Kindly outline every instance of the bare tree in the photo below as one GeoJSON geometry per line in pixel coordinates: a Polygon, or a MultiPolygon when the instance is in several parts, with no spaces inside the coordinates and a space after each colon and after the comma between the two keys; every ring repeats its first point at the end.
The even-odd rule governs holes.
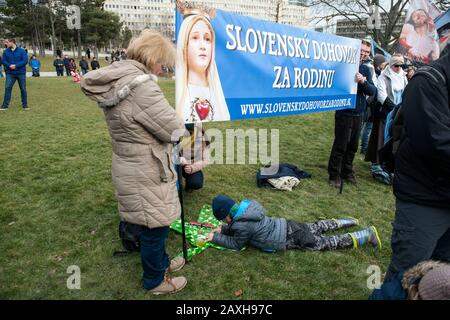
{"type": "Polygon", "coordinates": [[[402,18],[402,14],[405,10],[409,0],[394,0],[386,1],[374,0],[337,0],[333,1],[321,0],[309,0],[308,5],[314,13],[317,22],[333,20],[337,18],[346,19],[354,24],[359,28],[362,28],[365,33],[372,38],[384,48],[390,49],[398,36],[395,32],[395,26],[399,23],[402,18]],[[381,29],[370,28],[366,21],[373,15],[372,8],[377,7],[380,14],[381,29]]]}
{"type": "MultiPolygon", "coordinates": [[[[406,10],[409,0],[336,0],[332,1],[326,0],[309,0],[307,4],[314,13],[317,23],[321,21],[329,21],[338,18],[345,19],[352,23],[359,28],[362,28],[365,33],[372,38],[383,47],[390,50],[399,36],[396,32],[396,25],[403,22],[403,18],[402,13],[406,10]],[[373,13],[371,9],[377,7],[380,14],[381,21],[381,29],[370,28],[366,21],[373,13]]],[[[449,9],[450,5],[450,0],[437,0],[431,2],[435,4],[440,10],[445,11],[449,9]]]]}
{"type": "Polygon", "coordinates": [[[450,0],[439,0],[435,2],[436,6],[441,10],[443,11],[447,11],[450,7],[450,0]]]}

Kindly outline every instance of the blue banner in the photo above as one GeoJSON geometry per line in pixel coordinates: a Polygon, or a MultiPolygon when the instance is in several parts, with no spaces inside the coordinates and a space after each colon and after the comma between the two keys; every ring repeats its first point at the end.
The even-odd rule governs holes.
{"type": "Polygon", "coordinates": [[[289,26],[243,16],[220,10],[194,9],[190,8],[177,13],[177,56],[176,79],[176,104],[177,112],[186,123],[212,121],[236,120],[291,115],[354,108],[357,90],[354,74],[358,73],[361,41],[289,26]]]}

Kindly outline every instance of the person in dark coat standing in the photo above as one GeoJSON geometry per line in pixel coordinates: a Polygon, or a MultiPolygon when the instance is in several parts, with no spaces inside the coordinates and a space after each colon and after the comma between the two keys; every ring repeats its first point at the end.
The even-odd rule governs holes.
{"type": "Polygon", "coordinates": [[[335,116],[335,138],[331,152],[328,165],[329,183],[331,186],[339,188],[341,185],[341,180],[345,180],[350,183],[356,184],[356,179],[353,170],[353,161],[358,148],[358,144],[362,119],[362,115],[366,107],[366,100],[367,96],[374,96],[376,93],[376,88],[372,80],[372,75],[369,68],[363,63],[367,58],[370,53],[370,45],[367,41],[362,41],[361,48],[359,72],[355,75],[355,80],[358,84],[356,105],[355,109],[348,109],[336,111],[335,116]]]}
{"type": "Polygon", "coordinates": [[[55,68],[58,77],[59,76],[63,76],[64,72],[64,62],[61,58],[60,56],[56,56],[58,57],[55,59],[53,64],[55,68]]]}
{"type": "Polygon", "coordinates": [[[82,72],[82,75],[84,75],[88,72],[89,68],[89,66],[88,62],[87,62],[85,57],[83,56],[79,63],[80,68],[82,72]]]}
{"type": "Polygon", "coordinates": [[[91,62],[91,68],[92,70],[96,70],[100,68],[100,65],[97,59],[95,58],[97,57],[93,57],[92,61],[91,62]]]}
{"type": "Polygon", "coordinates": [[[66,72],[66,76],[70,76],[70,67],[69,69],[70,60],[68,56],[66,55],[65,55],[63,60],[64,66],[66,72]]]}
{"type": "Polygon", "coordinates": [[[450,261],[450,106],[449,102],[450,90],[450,47],[447,43],[446,48],[440,58],[429,65],[418,69],[405,89],[402,104],[402,110],[404,124],[403,131],[396,157],[393,189],[396,200],[396,209],[392,235],[392,255],[385,279],[387,281],[421,261],[432,259],[435,260],[450,261]]]}
{"type": "Polygon", "coordinates": [[[87,48],[86,51],[86,55],[89,60],[91,59],[91,53],[90,48],[87,48]]]}
{"type": "Polygon", "coordinates": [[[324,220],[320,220],[313,223],[302,223],[282,218],[267,217],[265,207],[253,200],[242,200],[239,204],[226,195],[218,195],[213,200],[212,206],[214,217],[227,223],[214,230],[206,236],[206,240],[230,249],[239,250],[248,245],[255,247],[267,252],[273,252],[278,250],[303,249],[315,251],[332,250],[348,247],[357,247],[370,242],[373,246],[381,248],[381,242],[374,226],[355,232],[332,236],[324,236],[324,232],[358,225],[358,220],[353,218],[347,218],[324,220]]]}

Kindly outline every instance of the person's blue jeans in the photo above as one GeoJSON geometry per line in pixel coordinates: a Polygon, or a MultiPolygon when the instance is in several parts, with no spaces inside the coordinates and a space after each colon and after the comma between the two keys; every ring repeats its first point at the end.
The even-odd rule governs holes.
{"type": "Polygon", "coordinates": [[[369,140],[371,131],[373,126],[373,122],[369,120],[369,111],[367,106],[362,116],[361,133],[361,153],[366,154],[368,147],[369,140]]]}
{"type": "Polygon", "coordinates": [[[165,273],[170,264],[170,260],[165,250],[166,241],[169,231],[169,227],[150,228],[144,227],[140,237],[141,246],[140,251],[143,270],[143,286],[145,290],[150,290],[155,288],[163,282],[165,273]]]}
{"type": "Polygon", "coordinates": [[[373,122],[369,122],[367,121],[363,123],[363,127],[361,135],[361,152],[365,154],[367,152],[369,140],[371,132],[373,126],[373,122]]]}
{"type": "Polygon", "coordinates": [[[26,79],[26,74],[16,74],[18,75],[10,74],[6,74],[5,88],[5,92],[4,99],[2,104],[2,108],[8,108],[10,103],[12,91],[14,85],[16,81],[18,81],[21,93],[22,106],[23,108],[27,107],[27,102],[26,79]]]}

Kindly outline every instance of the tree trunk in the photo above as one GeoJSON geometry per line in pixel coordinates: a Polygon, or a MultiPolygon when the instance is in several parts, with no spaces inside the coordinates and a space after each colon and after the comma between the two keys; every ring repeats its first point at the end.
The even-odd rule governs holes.
{"type": "Polygon", "coordinates": [[[94,55],[98,61],[98,51],[97,42],[95,42],[94,45],[94,55]]]}
{"type": "Polygon", "coordinates": [[[55,25],[54,27],[55,22],[53,18],[53,15],[50,11],[50,18],[52,33],[52,40],[51,38],[53,49],[53,56],[56,57],[56,42],[55,25]]]}
{"type": "Polygon", "coordinates": [[[81,34],[80,30],[77,30],[78,47],[78,58],[81,59],[81,34]]]}
{"type": "Polygon", "coordinates": [[[73,37],[71,42],[72,44],[73,57],[75,58],[75,45],[73,39],[73,37]]]}
{"type": "Polygon", "coordinates": [[[33,54],[36,55],[37,55],[36,47],[35,36],[34,38],[34,34],[33,32],[31,36],[32,46],[33,54]]]}

